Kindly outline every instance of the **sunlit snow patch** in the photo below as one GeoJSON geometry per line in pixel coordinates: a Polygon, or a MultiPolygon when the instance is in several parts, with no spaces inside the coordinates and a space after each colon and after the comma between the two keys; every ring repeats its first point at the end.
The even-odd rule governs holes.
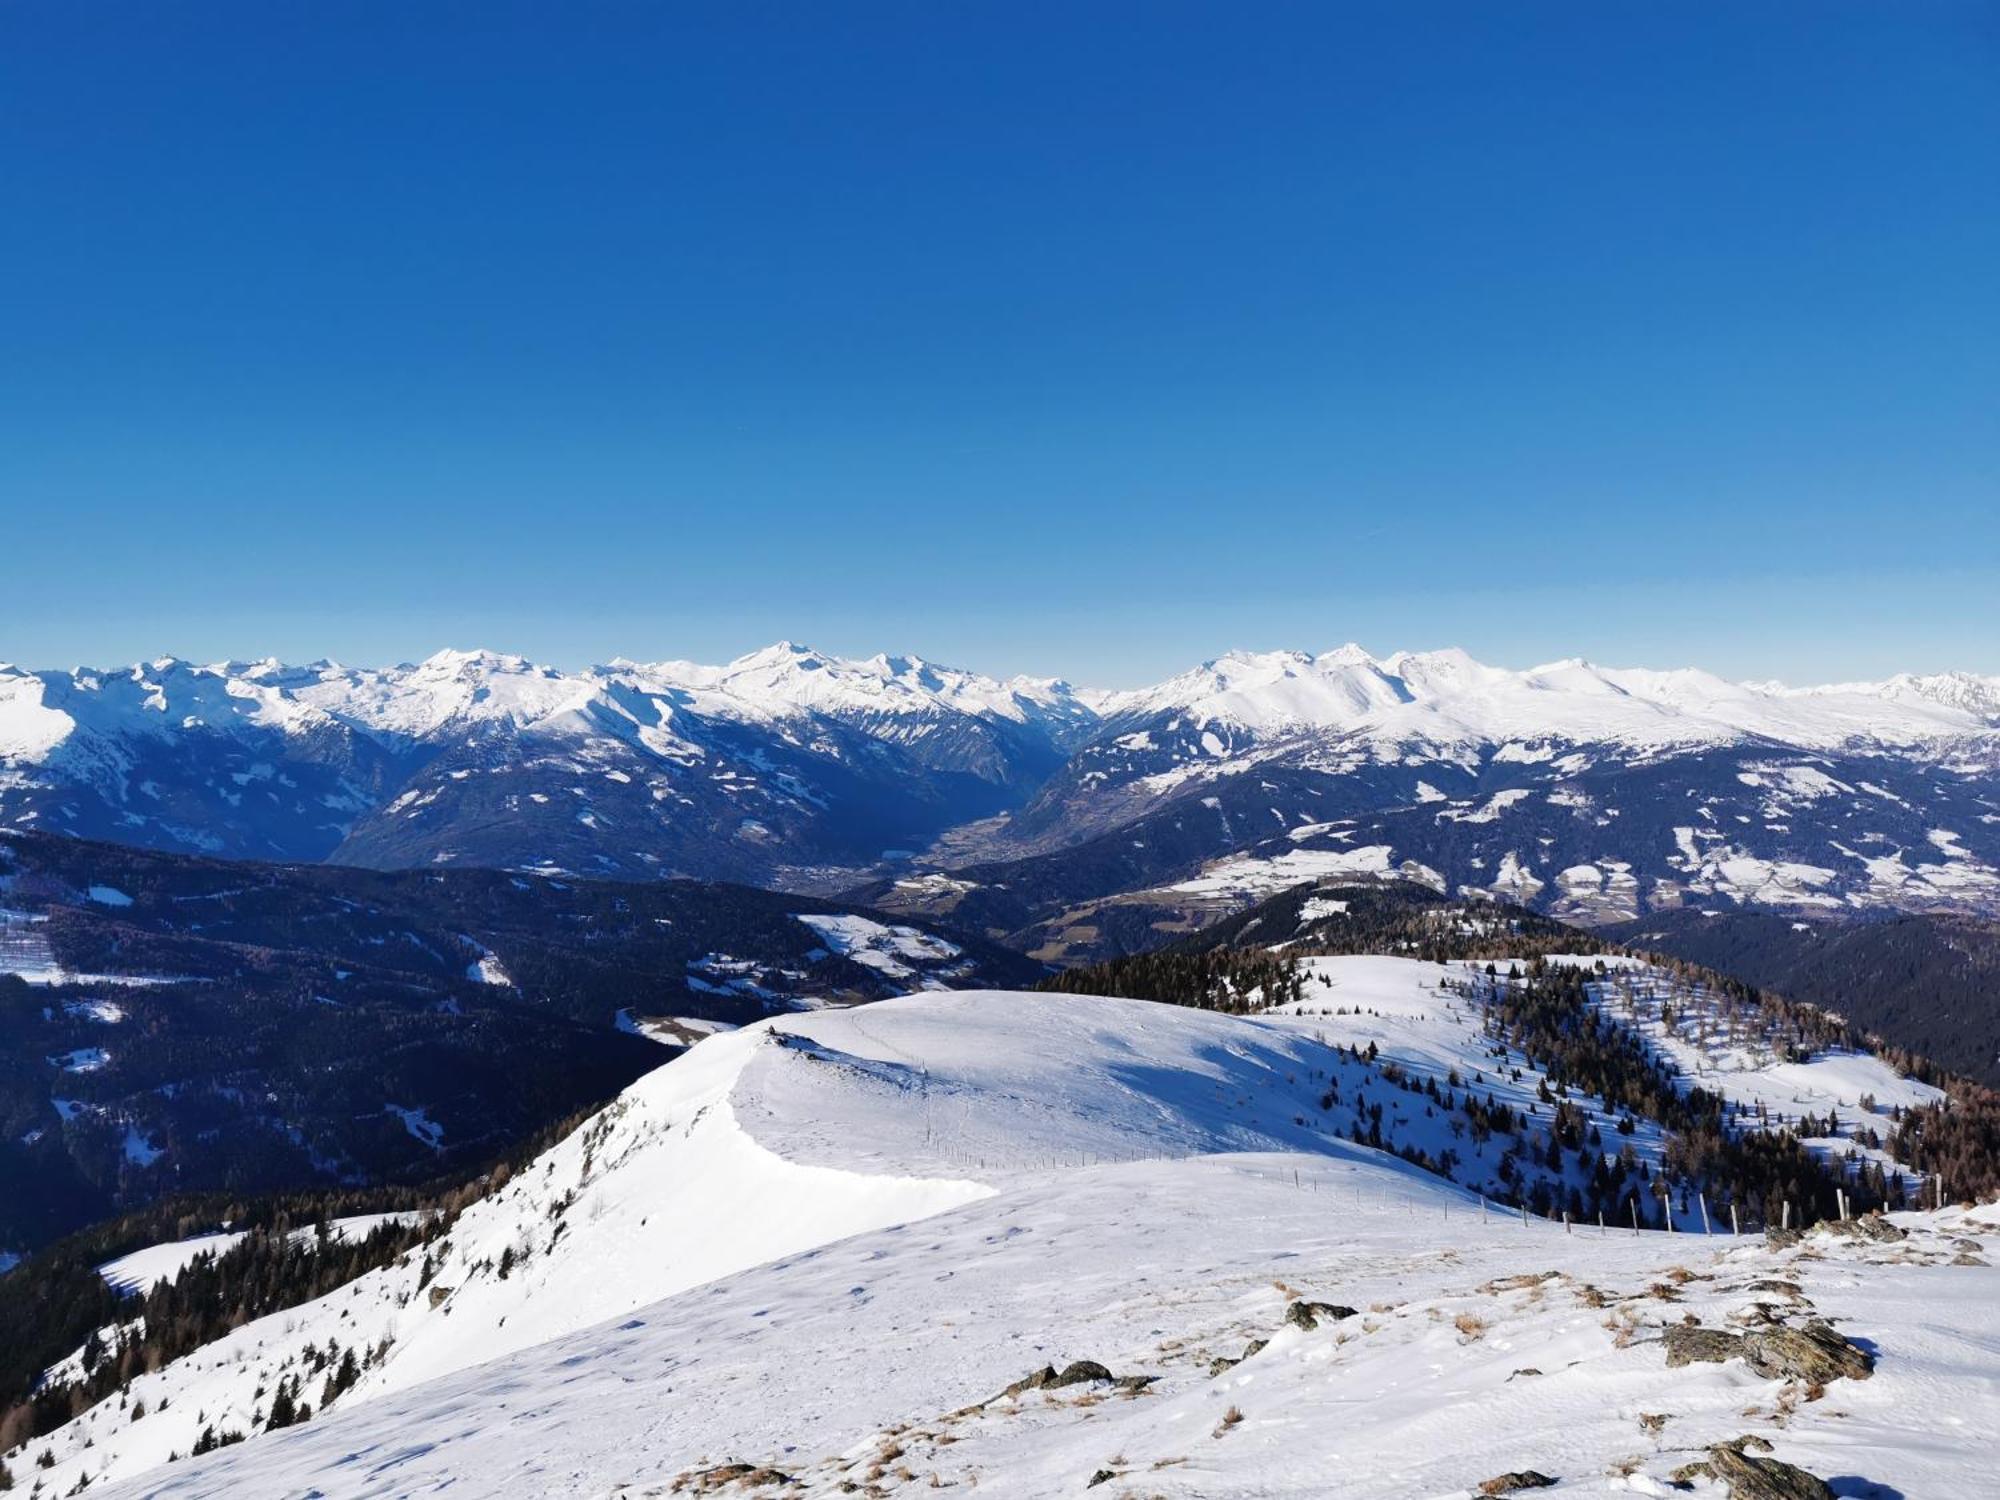
{"type": "Polygon", "coordinates": [[[798,914],[797,920],[817,932],[830,950],[894,979],[916,978],[919,966],[941,965],[962,956],[960,947],[909,926],[892,926],[853,914],[798,914]]]}
{"type": "Polygon", "coordinates": [[[1389,845],[1370,845],[1351,850],[1295,849],[1271,858],[1246,855],[1225,859],[1210,866],[1200,875],[1167,888],[1177,894],[1232,899],[1258,899],[1313,881],[1342,876],[1387,878],[1396,874],[1443,891],[1444,883],[1439,873],[1414,861],[1395,862],[1389,845]]]}

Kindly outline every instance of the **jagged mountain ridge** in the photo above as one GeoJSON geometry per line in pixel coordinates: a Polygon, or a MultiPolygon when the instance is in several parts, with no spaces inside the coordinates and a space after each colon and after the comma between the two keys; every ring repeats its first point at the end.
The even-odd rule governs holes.
{"type": "Polygon", "coordinates": [[[1071,863],[1108,835],[1147,853],[1061,882],[1065,904],[1174,884],[1239,851],[1388,849],[1390,867],[1604,921],[1708,895],[1782,908],[1800,891],[1867,908],[1988,910],[2000,902],[2000,680],[1957,673],[1804,689],[1727,682],[1704,672],[1615,670],[1574,661],[1512,672],[1459,653],[1233,653],[1149,689],[1105,694],[1051,679],[996,680],[902,656],[847,660],[784,642],[722,666],[624,661],[571,673],[488,652],[449,652],[393,669],[160,661],[115,672],[0,672],[0,824],[227,855],[399,867],[454,863],[626,877],[681,875],[838,890],[874,871],[1010,867],[1008,931],[1063,910],[1024,885],[1047,872],[1019,862],[1060,851],[1071,863]],[[1799,813],[1828,787],[1865,816],[1826,838],[1799,813]]]}
{"type": "Polygon", "coordinates": [[[1020,679],[1007,684],[905,658],[845,662],[784,643],[721,668],[623,663],[572,674],[487,652],[447,652],[391,670],[162,660],[116,672],[0,672],[0,818],[11,824],[204,853],[394,866],[435,863],[564,868],[581,873],[767,879],[788,866],[867,865],[887,847],[919,847],[947,827],[1002,810],[1047,776],[1096,717],[1065,684],[1020,679]]]}
{"type": "MultiPolygon", "coordinates": [[[[1579,772],[1609,760],[1626,765],[1759,744],[1794,751],[1891,756],[1992,768],[2000,745],[2000,681],[1961,674],[1809,689],[1730,682],[1702,671],[1611,670],[1575,659],[1517,672],[1484,666],[1460,650],[1398,654],[1378,660],[1348,645],[1317,656],[1297,652],[1233,653],[1153,688],[1104,700],[1105,726],[1014,821],[1008,837],[1030,849],[1073,840],[1073,829],[1101,827],[1127,805],[1164,799],[1192,784],[1217,783],[1248,770],[1273,768],[1339,777],[1399,767],[1477,774],[1492,767],[1552,765],[1579,772]]],[[[1414,798],[1422,777],[1404,778],[1414,798]]]]}

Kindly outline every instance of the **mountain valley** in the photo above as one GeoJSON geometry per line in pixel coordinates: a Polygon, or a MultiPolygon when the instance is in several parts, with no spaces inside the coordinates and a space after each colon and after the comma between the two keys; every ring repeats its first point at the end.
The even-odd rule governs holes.
{"type": "Polygon", "coordinates": [[[1727,682],[1697,671],[1619,671],[1571,661],[1515,673],[1451,652],[1233,654],[1147,690],[1088,692],[1054,679],[994,680],[901,656],[849,661],[783,642],[720,667],[622,662],[574,674],[480,651],[385,670],[163,660],[118,672],[0,673],[0,824],[194,853],[397,868],[470,865],[624,880],[684,876],[823,893],[847,890],[910,913],[940,916],[1055,959],[1100,957],[1144,940],[1121,909],[1103,940],[1065,936],[1102,902],[1178,911],[1335,873],[1386,873],[1501,896],[1589,924],[1714,904],[1803,913],[2000,911],[2000,682],[1957,673],[1810,689],[1727,682]]]}

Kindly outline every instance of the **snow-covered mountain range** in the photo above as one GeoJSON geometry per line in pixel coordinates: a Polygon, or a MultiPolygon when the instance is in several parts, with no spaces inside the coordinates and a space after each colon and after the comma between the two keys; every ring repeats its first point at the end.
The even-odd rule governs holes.
{"type": "Polygon", "coordinates": [[[571,673],[488,652],[449,652],[393,669],[161,660],[116,671],[0,671],[0,823],[171,848],[390,867],[451,863],[635,876],[675,874],[831,889],[877,875],[1007,867],[1011,900],[1034,907],[1044,886],[1070,904],[1199,878],[1213,860],[1247,853],[1285,876],[1307,854],[1428,874],[1449,888],[1494,889],[1581,917],[1612,918],[1710,896],[1752,904],[1995,909],[2000,894],[2000,679],[1953,673],[1807,688],[1727,681],[1701,671],[1620,670],[1573,660],[1520,671],[1484,666],[1458,650],[1373,656],[1360,649],[1230,654],[1147,689],[1098,693],[1050,679],[997,680],[901,656],[851,661],[785,642],[723,665],[619,662],[571,673]],[[1062,880],[1032,861],[1063,853],[1062,880]]]}
{"type": "Polygon", "coordinates": [[[202,852],[389,866],[452,862],[619,873],[767,879],[788,867],[868,865],[890,847],[920,847],[955,824],[1005,809],[1045,778],[1097,718],[1063,683],[994,681],[904,658],[846,662],[783,643],[719,668],[621,663],[571,674],[488,652],[443,652],[418,664],[382,670],[266,662],[200,666],[168,658],[122,670],[32,673],[0,668],[0,818],[11,824],[202,852]]]}

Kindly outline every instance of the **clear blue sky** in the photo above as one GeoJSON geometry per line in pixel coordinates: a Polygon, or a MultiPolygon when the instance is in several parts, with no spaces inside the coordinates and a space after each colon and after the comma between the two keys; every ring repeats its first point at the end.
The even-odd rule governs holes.
{"type": "Polygon", "coordinates": [[[557,661],[731,654],[780,636],[1121,685],[1236,646],[1463,646],[1512,665],[1569,654],[1801,679],[1953,665],[2000,672],[2000,8],[1990,4],[1470,4],[578,3],[15,3],[0,11],[0,658],[50,666],[174,653],[389,661],[477,643],[557,661]]]}

